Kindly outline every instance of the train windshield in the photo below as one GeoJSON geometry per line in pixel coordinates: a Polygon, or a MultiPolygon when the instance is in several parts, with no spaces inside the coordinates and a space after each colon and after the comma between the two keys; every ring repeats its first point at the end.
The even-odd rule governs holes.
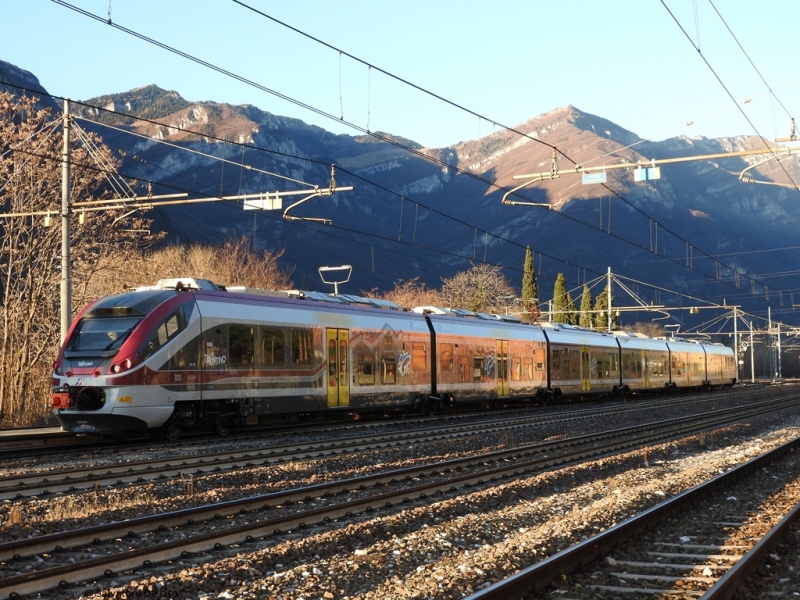
{"type": "Polygon", "coordinates": [[[76,351],[97,351],[106,352],[116,350],[117,351],[143,317],[119,317],[115,318],[103,318],[83,319],[73,334],[67,350],[76,351]]]}

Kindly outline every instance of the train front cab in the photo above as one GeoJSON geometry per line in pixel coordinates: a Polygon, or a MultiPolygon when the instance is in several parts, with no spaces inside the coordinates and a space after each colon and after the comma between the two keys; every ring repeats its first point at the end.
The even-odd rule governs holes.
{"type": "Polygon", "coordinates": [[[736,367],[734,354],[731,349],[721,344],[702,344],[704,350],[706,354],[707,378],[708,385],[712,387],[723,387],[735,385],[736,381],[736,367]]]}
{"type": "MultiPolygon", "coordinates": [[[[52,383],[51,406],[64,431],[79,433],[109,433],[136,430],[142,431],[159,425],[168,418],[174,408],[163,393],[143,393],[153,374],[151,368],[157,353],[185,328],[192,312],[191,297],[164,290],[151,290],[105,297],[87,306],[76,318],[55,362],[52,383]]],[[[160,391],[157,386],[150,386],[149,390],[160,391]]]]}

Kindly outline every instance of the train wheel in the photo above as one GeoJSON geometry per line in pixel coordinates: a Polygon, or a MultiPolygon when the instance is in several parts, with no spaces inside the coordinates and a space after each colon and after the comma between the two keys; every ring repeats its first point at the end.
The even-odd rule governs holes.
{"type": "Polygon", "coordinates": [[[182,432],[182,429],[176,425],[173,425],[168,427],[163,430],[163,436],[165,440],[172,442],[176,441],[180,436],[182,432]]]}
{"type": "Polygon", "coordinates": [[[235,430],[235,425],[231,424],[224,421],[216,421],[213,426],[215,433],[223,437],[228,435],[235,430]]]}
{"type": "Polygon", "coordinates": [[[239,418],[238,410],[234,409],[229,409],[217,414],[212,423],[213,430],[220,436],[227,436],[236,430],[238,424],[239,418]]]}

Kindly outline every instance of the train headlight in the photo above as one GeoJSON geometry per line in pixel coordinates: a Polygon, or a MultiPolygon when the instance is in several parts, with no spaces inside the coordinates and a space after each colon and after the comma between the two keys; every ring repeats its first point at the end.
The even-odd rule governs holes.
{"type": "Polygon", "coordinates": [[[59,376],[63,375],[63,369],[62,365],[58,362],[57,361],[53,363],[53,368],[54,374],[59,376]]]}
{"type": "Polygon", "coordinates": [[[120,362],[115,364],[111,365],[110,369],[111,373],[116,374],[129,370],[139,362],[132,358],[127,358],[120,362]]]}

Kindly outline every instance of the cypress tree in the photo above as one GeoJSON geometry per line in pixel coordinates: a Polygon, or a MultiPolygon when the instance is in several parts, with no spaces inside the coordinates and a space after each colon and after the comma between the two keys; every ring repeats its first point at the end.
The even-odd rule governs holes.
{"type": "Polygon", "coordinates": [[[522,288],[522,292],[521,296],[523,312],[522,317],[524,321],[536,321],[540,316],[538,301],[538,290],[535,275],[533,261],[533,256],[529,246],[526,249],[523,271],[522,288]]]}
{"type": "Polygon", "coordinates": [[[566,299],[567,323],[574,325],[578,325],[578,311],[576,306],[574,300],[568,290],[566,294],[566,299]]]}
{"type": "Polygon", "coordinates": [[[592,328],[593,324],[592,301],[591,292],[588,285],[584,284],[581,298],[579,324],[581,327],[592,328]]]}
{"type": "Polygon", "coordinates": [[[552,322],[559,323],[568,323],[570,322],[568,293],[566,289],[565,280],[563,273],[558,273],[554,286],[552,312],[553,310],[552,322]]]}
{"type": "MultiPolygon", "coordinates": [[[[595,311],[596,326],[598,330],[606,330],[608,326],[608,312],[609,308],[608,303],[608,286],[606,286],[601,294],[596,297],[595,304],[595,311]]],[[[612,315],[612,329],[614,329],[617,321],[616,316],[612,315]]],[[[612,309],[613,307],[613,293],[612,295],[612,309]]]]}

